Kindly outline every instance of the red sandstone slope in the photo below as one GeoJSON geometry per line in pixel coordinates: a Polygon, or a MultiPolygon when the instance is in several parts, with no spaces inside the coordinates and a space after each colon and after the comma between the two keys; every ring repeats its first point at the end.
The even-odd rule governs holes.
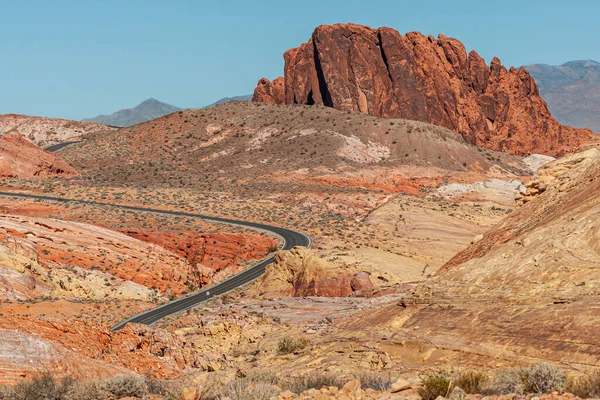
{"type": "Polygon", "coordinates": [[[358,111],[377,116],[425,121],[452,129],[470,142],[486,148],[521,155],[536,153],[555,155],[573,149],[593,136],[593,131],[562,126],[551,115],[546,104],[539,95],[537,84],[525,69],[504,68],[497,57],[493,59],[490,66],[473,50],[467,55],[463,43],[440,34],[437,39],[413,31],[403,36],[391,28],[374,29],[356,24],[319,26],[308,42],[285,53],[285,77],[270,81],[264,78],[260,80],[254,94],[253,101],[277,104],[313,104],[330,106],[342,110],[358,111]]]}
{"type": "Polygon", "coordinates": [[[55,155],[45,151],[26,139],[16,132],[12,132],[0,137],[0,178],[5,177],[29,178],[36,177],[61,176],[71,176],[76,175],[76,171],[64,161],[55,155]]]}

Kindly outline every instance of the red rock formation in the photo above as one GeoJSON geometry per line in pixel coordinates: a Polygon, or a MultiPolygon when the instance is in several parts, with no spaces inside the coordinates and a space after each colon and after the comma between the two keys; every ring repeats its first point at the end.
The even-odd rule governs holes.
{"type": "Polygon", "coordinates": [[[355,24],[342,25],[318,26],[308,42],[285,53],[285,78],[277,78],[272,84],[266,79],[261,79],[252,100],[276,104],[316,104],[389,118],[399,118],[431,122],[454,130],[470,142],[482,147],[520,155],[538,153],[555,155],[573,149],[594,135],[591,131],[563,126],[554,119],[540,96],[536,83],[525,69],[504,68],[497,57],[493,59],[490,66],[473,50],[468,55],[463,45],[457,40],[440,34],[437,39],[414,32],[403,35],[390,28],[373,29],[355,24]],[[280,92],[283,79],[284,93],[280,92]]]}
{"type": "Polygon", "coordinates": [[[210,233],[200,234],[193,232],[185,232],[180,234],[127,231],[127,235],[146,242],[156,244],[183,257],[194,267],[193,272],[196,276],[194,278],[197,284],[204,285],[219,281],[219,276],[214,279],[215,272],[226,270],[235,272],[239,265],[248,260],[258,260],[265,257],[273,249],[278,247],[276,240],[269,237],[257,234],[225,233],[210,233]]]}
{"type": "Polygon", "coordinates": [[[202,357],[195,352],[191,343],[184,343],[176,336],[166,331],[141,325],[129,324],[122,330],[114,332],[104,325],[73,320],[63,321],[22,317],[0,316],[0,371],[0,383],[14,383],[43,371],[48,371],[58,376],[70,375],[77,378],[88,379],[101,379],[122,374],[146,374],[161,378],[167,377],[172,378],[191,368],[202,368],[202,357]]]}
{"type": "Polygon", "coordinates": [[[26,178],[56,176],[71,176],[76,175],[76,171],[64,161],[55,155],[45,151],[34,144],[17,133],[13,132],[0,137],[0,177],[11,177],[26,178]]]}
{"type": "Polygon", "coordinates": [[[273,263],[268,266],[266,271],[251,290],[252,293],[262,295],[266,297],[300,297],[309,296],[332,297],[346,297],[363,290],[374,288],[368,273],[360,272],[350,267],[340,267],[316,256],[311,249],[296,246],[292,250],[280,251],[275,254],[273,263]]]}
{"type": "Polygon", "coordinates": [[[261,102],[272,104],[280,104],[284,103],[284,99],[285,93],[283,83],[283,78],[280,77],[271,82],[267,79],[263,78],[259,81],[254,93],[252,101],[261,102]]]}

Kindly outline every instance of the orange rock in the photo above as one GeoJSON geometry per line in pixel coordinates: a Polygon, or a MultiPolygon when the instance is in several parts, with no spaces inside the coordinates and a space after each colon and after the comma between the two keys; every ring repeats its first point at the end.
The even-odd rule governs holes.
{"type": "Polygon", "coordinates": [[[308,42],[285,53],[284,96],[280,92],[280,78],[276,78],[277,91],[266,78],[260,81],[252,100],[276,104],[292,104],[323,105],[349,111],[358,111],[375,116],[425,121],[449,128],[460,134],[469,142],[485,148],[521,155],[535,153],[554,155],[573,150],[594,135],[590,130],[576,129],[559,124],[551,115],[533,79],[525,69],[505,68],[497,57],[493,59],[490,66],[474,51],[467,54],[461,41],[441,35],[436,38],[412,31],[404,36],[389,28],[373,29],[353,23],[317,27],[308,42]]]}
{"type": "Polygon", "coordinates": [[[12,132],[0,137],[0,177],[9,177],[26,178],[56,176],[72,176],[78,173],[64,161],[54,154],[45,151],[34,144],[17,133],[12,132]]]}

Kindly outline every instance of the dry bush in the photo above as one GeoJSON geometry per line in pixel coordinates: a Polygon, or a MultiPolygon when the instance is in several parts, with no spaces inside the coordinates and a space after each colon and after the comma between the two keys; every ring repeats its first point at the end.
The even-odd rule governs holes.
{"type": "Polygon", "coordinates": [[[232,381],[227,385],[219,398],[223,399],[238,400],[265,400],[277,395],[278,393],[272,382],[265,381],[253,378],[240,378],[232,381]]]}
{"type": "Polygon", "coordinates": [[[420,388],[418,392],[420,397],[424,400],[435,400],[440,396],[445,398],[451,393],[454,387],[451,377],[447,372],[443,371],[436,372],[438,373],[429,374],[422,378],[422,388],[420,388]]]}
{"type": "Polygon", "coordinates": [[[340,377],[329,373],[319,372],[313,372],[313,373],[303,376],[295,378],[289,378],[285,380],[279,380],[278,385],[284,389],[298,394],[311,389],[320,389],[325,386],[332,386],[341,387],[344,382],[340,377]]]}
{"type": "Polygon", "coordinates": [[[481,372],[475,371],[467,371],[458,373],[455,379],[455,385],[461,389],[468,394],[484,394],[485,389],[487,384],[489,380],[487,375],[481,372]]]}
{"type": "Polygon", "coordinates": [[[489,394],[523,394],[525,391],[521,369],[502,369],[497,371],[488,390],[489,394]]]}
{"type": "Polygon", "coordinates": [[[74,382],[68,377],[61,380],[55,379],[53,375],[48,372],[45,372],[23,381],[12,387],[5,386],[0,392],[2,400],[60,400],[67,399],[67,395],[69,388],[74,382]]]}
{"type": "Polygon", "coordinates": [[[83,382],[74,382],[69,388],[67,394],[66,392],[65,400],[99,400],[103,398],[97,384],[94,382],[85,383],[83,382]]]}
{"type": "Polygon", "coordinates": [[[566,387],[566,377],[564,371],[551,365],[539,363],[526,368],[516,369],[504,369],[497,372],[491,384],[486,390],[487,394],[526,394],[530,393],[537,394],[550,393],[554,391],[563,391],[566,387]]]}
{"type": "Polygon", "coordinates": [[[563,391],[566,387],[566,376],[563,370],[550,365],[539,363],[522,370],[523,381],[526,394],[527,393],[533,393],[537,394],[550,393],[554,391],[563,391]]]}
{"type": "Polygon", "coordinates": [[[570,380],[567,389],[567,391],[583,399],[590,398],[600,398],[600,370],[598,370],[588,375],[581,376],[570,380]]]}
{"type": "Polygon", "coordinates": [[[387,391],[390,389],[393,382],[389,373],[386,375],[382,374],[365,372],[357,375],[356,374],[355,378],[360,380],[361,384],[362,390],[371,389],[378,391],[387,391]]]}
{"type": "Polygon", "coordinates": [[[278,342],[277,351],[281,354],[287,354],[296,352],[301,350],[307,347],[310,343],[310,341],[306,339],[300,339],[289,337],[285,337],[278,342]]]}
{"type": "Polygon", "coordinates": [[[146,393],[146,386],[144,380],[140,378],[132,376],[120,375],[122,376],[117,376],[107,381],[102,384],[102,389],[117,398],[126,397],[143,397],[146,393]]]}

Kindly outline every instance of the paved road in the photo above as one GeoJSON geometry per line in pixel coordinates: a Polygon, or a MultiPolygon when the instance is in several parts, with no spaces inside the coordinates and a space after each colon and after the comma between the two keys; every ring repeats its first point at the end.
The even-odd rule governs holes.
{"type": "Polygon", "coordinates": [[[46,148],[43,149],[50,152],[56,152],[70,145],[80,143],[83,141],[69,141],[71,142],[66,142],[60,143],[46,147],[46,148]]]}
{"type": "MultiPolygon", "coordinates": [[[[165,317],[193,307],[216,296],[226,293],[258,278],[265,272],[265,267],[273,261],[273,255],[227,280],[212,287],[200,291],[193,295],[179,299],[132,317],[112,328],[114,330],[118,330],[124,327],[126,323],[132,322],[150,325],[165,317]]],[[[108,206],[125,210],[146,212],[167,215],[199,218],[208,221],[236,225],[256,230],[266,231],[281,237],[284,241],[282,249],[287,250],[295,246],[301,246],[310,247],[311,239],[305,234],[289,229],[258,223],[191,213],[164,210],[81,200],[76,200],[39,195],[9,192],[0,192],[0,196],[35,199],[39,200],[102,206],[108,206]]]]}

